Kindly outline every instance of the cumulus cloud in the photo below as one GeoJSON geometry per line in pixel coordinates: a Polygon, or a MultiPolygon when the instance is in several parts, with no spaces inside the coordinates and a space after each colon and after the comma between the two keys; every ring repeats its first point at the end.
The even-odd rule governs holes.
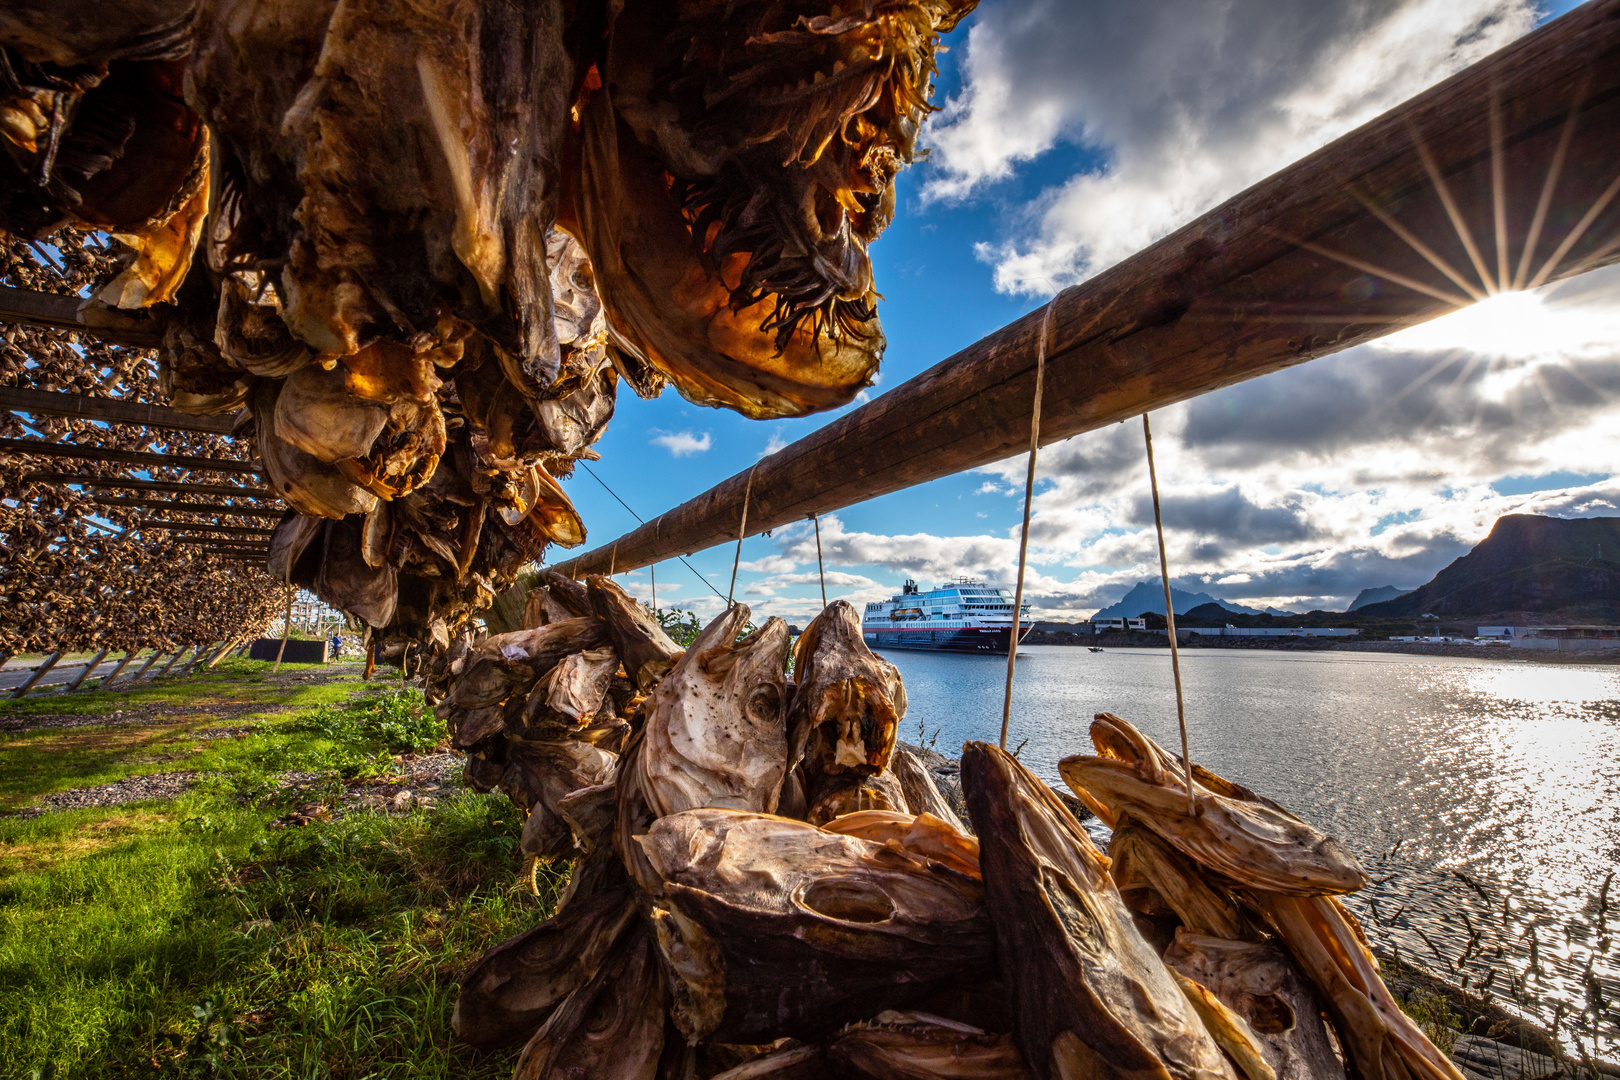
{"type": "Polygon", "coordinates": [[[691,456],[706,452],[711,448],[712,442],[711,434],[707,430],[698,435],[690,431],[671,432],[653,429],[653,437],[648,441],[653,445],[661,446],[666,449],[675,457],[691,456]]]}
{"type": "Polygon", "coordinates": [[[1530,30],[1537,14],[1533,0],[1362,0],[1356,3],[1323,3],[1318,0],[1238,0],[1216,5],[1197,0],[1103,0],[1077,8],[1063,0],[1006,1],[982,6],[965,42],[964,86],[929,127],[934,164],[925,199],[966,199],[1065,142],[1100,154],[1104,164],[1050,187],[1017,218],[1004,242],[980,245],[979,256],[994,264],[996,288],[1009,293],[1043,293],[1093,274],[1130,254],[1238,191],[1530,30]]]}

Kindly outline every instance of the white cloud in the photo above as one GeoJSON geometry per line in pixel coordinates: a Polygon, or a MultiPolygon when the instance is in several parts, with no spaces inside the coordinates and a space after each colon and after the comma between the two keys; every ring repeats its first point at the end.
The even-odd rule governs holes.
{"type": "MultiPolygon", "coordinates": [[[[1574,516],[1620,515],[1620,298],[1620,266],[1519,297],[1459,313],[1425,327],[1210,394],[1154,414],[1155,441],[1170,562],[1176,586],[1260,607],[1342,610],[1362,587],[1420,585],[1484,537],[1498,517],[1511,512],[1574,516]],[[1503,477],[1541,477],[1546,490],[1517,495],[1503,477]]],[[[1026,594],[1038,617],[1080,618],[1117,599],[1136,581],[1157,579],[1158,567],[1141,427],[1130,423],[1110,426],[1043,449],[1033,510],[1026,594]]],[[[973,575],[1007,587],[1016,573],[1017,526],[1000,535],[945,536],[848,531],[836,514],[821,518],[826,565],[864,575],[872,587],[851,589],[850,600],[884,599],[906,575],[927,583],[973,575]]],[[[805,525],[778,530],[775,541],[783,561],[814,567],[814,537],[805,525]]],[[[995,482],[1022,486],[1026,460],[1020,455],[979,471],[995,482]]],[[[783,573],[770,581],[773,592],[815,575],[783,573]]]]}
{"type": "Polygon", "coordinates": [[[712,447],[712,435],[706,431],[696,435],[690,431],[671,432],[653,429],[654,437],[649,440],[650,444],[664,447],[675,457],[690,456],[706,452],[712,447]]]}
{"type": "Polygon", "coordinates": [[[760,453],[758,457],[762,459],[783,449],[789,444],[781,427],[778,427],[772,430],[765,448],[760,453]]]}
{"type": "Polygon", "coordinates": [[[1009,293],[1045,293],[1103,270],[1240,190],[1507,43],[1535,24],[1533,0],[1364,0],[1353,4],[1317,0],[1237,0],[1217,5],[1198,0],[1103,0],[1077,8],[1063,0],[1006,1],[981,7],[966,41],[963,89],[929,125],[935,168],[924,190],[928,199],[965,199],[1064,142],[1097,150],[1105,164],[1051,186],[1017,217],[1004,241],[978,247],[980,257],[994,264],[996,288],[1009,293]]]}

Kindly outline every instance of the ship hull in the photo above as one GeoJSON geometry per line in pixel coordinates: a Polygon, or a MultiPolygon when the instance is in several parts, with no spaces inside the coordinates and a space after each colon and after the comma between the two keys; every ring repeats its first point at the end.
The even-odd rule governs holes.
{"type": "MultiPolygon", "coordinates": [[[[864,626],[863,639],[869,647],[881,649],[898,649],[971,653],[1007,653],[1011,627],[990,628],[978,627],[963,628],[878,627],[864,626]]],[[[1021,642],[1030,632],[1032,627],[1022,627],[1021,642]]]]}

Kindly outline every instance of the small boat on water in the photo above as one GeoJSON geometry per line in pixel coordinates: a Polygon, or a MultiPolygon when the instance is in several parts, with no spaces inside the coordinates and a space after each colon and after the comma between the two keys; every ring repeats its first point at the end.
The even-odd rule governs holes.
{"type": "MultiPolygon", "coordinates": [[[[1006,652],[1013,624],[1013,598],[1008,591],[971,578],[963,578],[925,593],[911,578],[904,583],[901,593],[886,601],[867,603],[862,623],[863,638],[869,647],[962,652],[1006,652]]],[[[1034,625],[1027,621],[1028,604],[1024,606],[1019,623],[1019,642],[1023,641],[1034,625]]]]}

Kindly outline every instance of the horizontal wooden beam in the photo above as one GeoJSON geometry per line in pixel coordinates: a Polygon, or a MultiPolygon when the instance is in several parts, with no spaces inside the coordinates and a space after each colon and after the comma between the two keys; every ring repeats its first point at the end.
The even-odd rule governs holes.
{"type": "Polygon", "coordinates": [[[43,414],[141,427],[229,435],[238,419],[236,414],[209,416],[193,415],[160,405],[17,387],[0,387],[0,408],[8,408],[33,414],[43,414]]]}
{"type": "Polygon", "coordinates": [[[178,502],[173,500],[128,498],[105,496],[94,496],[90,499],[95,505],[151,509],[207,515],[234,516],[273,520],[281,518],[283,514],[274,508],[232,506],[223,504],[178,502]]]}
{"type": "Polygon", "coordinates": [[[134,528],[182,532],[193,530],[199,533],[219,533],[246,536],[267,537],[273,533],[272,529],[248,526],[225,525],[191,521],[166,521],[158,519],[142,519],[134,528]]]}
{"type": "Polygon", "coordinates": [[[0,438],[0,452],[22,455],[73,458],[83,460],[101,461],[146,467],[258,475],[260,471],[257,466],[249,462],[191,456],[130,451],[33,440],[0,438]]]}
{"type": "Polygon", "coordinates": [[[23,482],[54,483],[100,489],[146,490],[199,495],[234,497],[259,500],[279,500],[279,496],[271,489],[219,484],[199,484],[148,480],[126,477],[96,477],[54,472],[32,472],[23,477],[23,482]]]}
{"type": "Polygon", "coordinates": [[[216,536],[185,535],[171,538],[171,542],[179,545],[213,547],[218,549],[257,553],[268,553],[268,545],[245,540],[238,542],[216,536]]]}
{"type": "Polygon", "coordinates": [[[110,343],[139,347],[155,347],[162,343],[163,324],[150,314],[123,311],[96,300],[0,286],[0,321],[56,329],[80,331],[110,343]]]}
{"type": "Polygon", "coordinates": [[[686,503],[605,545],[555,566],[566,574],[628,570],[737,539],[747,491],[750,535],[1028,451],[1038,353],[1046,358],[1041,441],[1045,445],[1349,347],[1458,309],[1489,293],[1553,281],[1620,260],[1620,137],[1620,0],[1592,0],[1263,181],[1130,258],[1061,293],[1037,310],[686,503]]]}

